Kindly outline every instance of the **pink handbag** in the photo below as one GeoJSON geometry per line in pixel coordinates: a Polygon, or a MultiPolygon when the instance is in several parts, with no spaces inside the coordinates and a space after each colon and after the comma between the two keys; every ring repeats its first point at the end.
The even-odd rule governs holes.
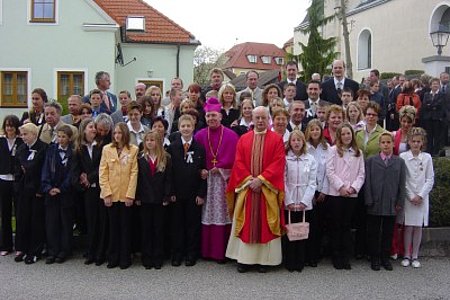
{"type": "Polygon", "coordinates": [[[291,223],[291,212],[289,209],[288,218],[288,224],[286,224],[287,234],[289,241],[294,241],[308,239],[309,233],[309,223],[305,221],[305,210],[303,210],[303,218],[302,222],[295,223],[291,223]]]}

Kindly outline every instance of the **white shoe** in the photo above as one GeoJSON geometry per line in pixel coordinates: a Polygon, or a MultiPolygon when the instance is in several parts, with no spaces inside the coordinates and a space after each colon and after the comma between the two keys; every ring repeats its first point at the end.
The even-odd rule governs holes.
{"type": "Polygon", "coordinates": [[[420,268],[421,266],[420,261],[419,263],[418,259],[414,259],[411,264],[413,268],[420,268]]]}
{"type": "Polygon", "coordinates": [[[404,267],[408,267],[410,264],[410,259],[408,258],[404,258],[401,263],[402,266],[404,267]]]}
{"type": "Polygon", "coordinates": [[[394,254],[389,257],[393,260],[397,260],[398,256],[398,254],[394,254]]]}

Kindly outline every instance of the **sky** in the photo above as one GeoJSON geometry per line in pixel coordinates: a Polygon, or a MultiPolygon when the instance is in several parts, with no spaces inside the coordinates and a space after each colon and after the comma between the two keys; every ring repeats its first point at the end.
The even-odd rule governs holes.
{"type": "Polygon", "coordinates": [[[235,44],[247,42],[253,42],[272,43],[280,47],[293,36],[294,28],[299,25],[306,15],[306,10],[311,0],[283,0],[279,2],[271,0],[226,0],[222,1],[192,0],[144,0],[156,9],[193,34],[203,45],[219,50],[228,50],[235,44]]]}

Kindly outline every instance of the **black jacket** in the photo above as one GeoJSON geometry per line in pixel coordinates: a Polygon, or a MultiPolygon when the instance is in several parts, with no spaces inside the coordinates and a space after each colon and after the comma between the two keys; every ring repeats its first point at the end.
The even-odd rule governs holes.
{"type": "Polygon", "coordinates": [[[422,122],[431,120],[436,121],[445,121],[447,116],[446,117],[446,113],[447,107],[446,106],[445,95],[439,92],[435,95],[433,100],[432,94],[429,92],[424,95],[424,99],[420,111],[420,118],[419,118],[422,122]]]}
{"type": "Polygon", "coordinates": [[[80,184],[79,180],[81,173],[86,173],[88,181],[91,185],[95,183],[97,188],[99,188],[99,167],[101,158],[102,148],[97,145],[93,145],[92,156],[92,160],[89,154],[88,149],[86,145],[82,145],[80,151],[76,150],[74,152],[72,167],[72,174],[73,172],[72,181],[72,185],[79,190],[82,190],[83,188],[80,184]]]}
{"type": "Polygon", "coordinates": [[[194,198],[197,196],[204,198],[206,196],[207,186],[206,180],[201,179],[200,173],[202,169],[205,169],[205,151],[202,145],[201,145],[193,139],[188,152],[192,158],[192,162],[189,161],[189,156],[185,157],[181,137],[172,142],[167,149],[172,159],[172,190],[171,195],[175,195],[179,199],[189,199],[194,198]]]}
{"type": "MultiPolygon", "coordinates": [[[[321,87],[322,89],[322,93],[320,98],[331,103],[332,104],[342,105],[342,102],[339,95],[334,82],[334,77],[331,78],[322,83],[321,87]]],[[[350,88],[353,92],[354,96],[354,99],[356,99],[356,95],[358,90],[359,90],[359,84],[355,81],[351,79],[347,78],[345,78],[344,83],[344,85],[342,89],[346,88],[350,88]]]]}
{"type": "Polygon", "coordinates": [[[38,139],[30,150],[28,146],[24,143],[19,147],[16,153],[15,168],[15,173],[14,171],[17,192],[29,195],[33,195],[37,193],[42,193],[41,188],[41,173],[45,158],[46,151],[48,146],[47,144],[38,139]],[[30,154],[34,151],[34,155],[30,154]]]}
{"type": "MultiPolygon", "coordinates": [[[[294,98],[294,100],[304,100],[308,99],[308,96],[306,90],[307,87],[306,86],[303,82],[298,79],[296,81],[296,94],[294,98]]],[[[284,90],[284,86],[288,83],[287,80],[286,80],[279,82],[279,86],[282,92],[284,90]]]]}
{"type": "Polygon", "coordinates": [[[13,147],[10,152],[8,145],[8,142],[6,137],[0,137],[0,174],[3,175],[10,174],[14,174],[14,162],[15,156],[19,147],[23,142],[21,138],[17,137],[15,141],[15,143],[13,147]]]}
{"type": "Polygon", "coordinates": [[[168,200],[171,195],[172,187],[172,164],[170,155],[167,152],[166,155],[167,161],[165,171],[160,171],[156,170],[152,176],[150,167],[148,161],[142,153],[138,159],[138,179],[136,195],[136,200],[143,203],[158,204],[162,204],[164,200],[168,200]]]}

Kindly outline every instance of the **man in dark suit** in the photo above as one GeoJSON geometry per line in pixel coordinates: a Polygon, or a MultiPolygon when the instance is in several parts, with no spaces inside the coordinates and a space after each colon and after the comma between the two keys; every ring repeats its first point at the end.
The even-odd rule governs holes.
{"type": "Polygon", "coordinates": [[[397,98],[400,93],[401,93],[402,89],[402,85],[406,78],[402,75],[399,76],[394,76],[392,79],[392,83],[394,87],[389,93],[388,98],[387,108],[386,123],[386,130],[390,131],[394,131],[398,129],[399,127],[399,121],[397,116],[396,105],[397,98]]]}
{"type": "Polygon", "coordinates": [[[449,136],[450,136],[448,130],[450,122],[450,84],[449,86],[450,77],[449,73],[443,71],[440,75],[440,90],[441,94],[443,94],[445,99],[446,109],[447,123],[444,125],[447,126],[443,130],[445,133],[444,141],[446,145],[448,145],[450,141],[449,136]]]}
{"type": "Polygon", "coordinates": [[[318,107],[320,106],[324,106],[331,105],[330,103],[319,98],[319,97],[321,93],[321,85],[319,81],[311,80],[307,85],[307,91],[308,99],[304,101],[305,105],[306,112],[305,117],[305,122],[303,123],[307,124],[311,119],[317,118],[316,112],[318,107]]]}
{"type": "MultiPolygon", "coordinates": [[[[110,81],[110,74],[104,71],[98,71],[95,76],[95,81],[98,89],[102,91],[102,97],[101,110],[106,112],[110,115],[117,110],[117,96],[107,91],[110,87],[111,82],[110,81]]],[[[83,97],[83,103],[89,103],[89,95],[83,97]]]]}
{"type": "Polygon", "coordinates": [[[303,101],[295,100],[290,104],[289,109],[290,120],[287,126],[287,129],[290,133],[294,130],[299,130],[303,132],[304,132],[306,128],[305,117],[306,110],[305,108],[305,104],[303,101]]]}
{"type": "Polygon", "coordinates": [[[340,95],[341,91],[345,88],[350,88],[355,96],[359,88],[359,84],[355,81],[351,79],[345,77],[345,64],[343,60],[335,60],[332,65],[333,78],[327,79],[322,85],[322,91],[321,98],[326,101],[330,102],[332,104],[342,105],[342,100],[341,102],[340,95]]]}
{"type": "Polygon", "coordinates": [[[293,61],[289,61],[286,66],[287,78],[287,80],[281,81],[279,84],[280,88],[283,92],[284,86],[288,83],[294,83],[296,86],[296,96],[293,98],[296,100],[306,100],[308,97],[306,91],[306,86],[304,83],[297,79],[298,67],[297,62],[293,61]]]}

